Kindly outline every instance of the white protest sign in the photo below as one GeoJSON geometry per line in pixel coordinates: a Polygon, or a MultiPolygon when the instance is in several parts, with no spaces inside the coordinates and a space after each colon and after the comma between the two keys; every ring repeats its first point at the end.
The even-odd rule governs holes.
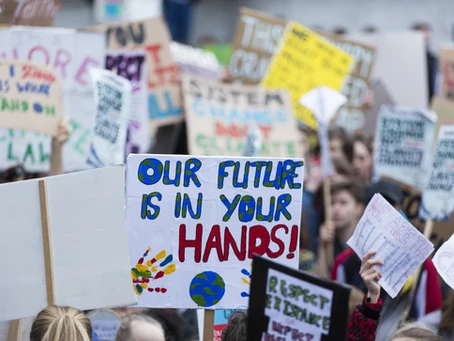
{"type": "Polygon", "coordinates": [[[148,113],[148,95],[147,76],[146,53],[144,50],[137,50],[131,51],[126,50],[122,51],[111,51],[107,52],[105,69],[110,70],[127,79],[131,82],[132,88],[131,107],[128,133],[126,141],[126,155],[133,153],[142,153],[147,152],[150,146],[149,120],[148,113]]]}
{"type": "Polygon", "coordinates": [[[423,193],[419,214],[422,219],[433,219],[439,221],[448,220],[454,208],[454,126],[442,126],[439,132],[432,166],[428,183],[423,193]]]}
{"type": "Polygon", "coordinates": [[[454,235],[440,247],[436,253],[433,258],[433,262],[439,274],[443,279],[450,287],[454,289],[454,235]]]}
{"type": "Polygon", "coordinates": [[[380,176],[388,177],[421,190],[425,187],[430,166],[433,141],[435,140],[435,130],[436,114],[430,111],[393,106],[381,106],[381,110],[377,122],[377,128],[374,147],[374,162],[375,172],[380,176]]]}
{"type": "MultiPolygon", "coordinates": [[[[125,224],[124,167],[117,166],[59,176],[44,178],[47,189],[47,205],[51,239],[50,246],[53,262],[55,304],[75,307],[83,310],[115,306],[133,305],[136,301],[131,283],[125,224]]],[[[39,180],[31,180],[0,185],[0,227],[0,249],[2,253],[0,260],[0,321],[12,320],[35,316],[48,305],[46,286],[46,279],[40,198],[39,180]]]]}
{"type": "Polygon", "coordinates": [[[300,159],[177,156],[169,155],[130,155],[127,160],[127,220],[133,283],[141,307],[232,309],[247,305],[249,293],[249,280],[251,260],[255,253],[296,268],[298,264],[298,239],[301,214],[303,171],[304,161],[300,159]]]}
{"type": "MultiPolygon", "coordinates": [[[[90,168],[86,162],[91,140],[90,136],[95,112],[93,86],[88,72],[91,67],[103,67],[105,54],[105,38],[102,34],[82,32],[70,29],[34,27],[23,27],[15,26],[8,29],[0,30],[0,38],[3,43],[0,48],[0,57],[4,59],[16,59],[26,61],[31,61],[38,64],[48,65],[54,69],[60,77],[63,87],[63,102],[65,115],[69,117],[69,122],[71,130],[71,136],[64,148],[64,168],[66,172],[76,171],[90,168]]],[[[35,170],[48,171],[50,162],[42,163],[35,162],[35,170]]],[[[36,138],[27,138],[36,154],[42,150],[35,143],[36,138]]],[[[43,150],[50,150],[50,138],[48,138],[43,150]]],[[[25,158],[21,154],[28,151],[18,150],[18,159],[25,158]]],[[[0,144],[0,149],[7,148],[9,140],[4,143],[0,144]]],[[[0,164],[6,162],[1,159],[0,164]]]]}
{"type": "Polygon", "coordinates": [[[96,310],[88,313],[87,316],[89,317],[93,330],[96,334],[99,341],[115,341],[116,335],[118,330],[120,326],[120,317],[116,315],[113,311],[105,310],[96,310]]]}
{"type": "Polygon", "coordinates": [[[433,244],[413,226],[379,194],[375,194],[373,198],[368,205],[352,236],[347,243],[356,253],[362,259],[368,252],[373,251],[377,252],[374,258],[379,259],[384,261],[384,265],[379,267],[383,278],[378,282],[387,293],[394,299],[408,279],[416,270],[430,255],[434,249],[433,244]]]}
{"type": "Polygon", "coordinates": [[[95,69],[91,69],[90,73],[95,84],[95,94],[96,112],[95,121],[92,134],[92,142],[87,162],[96,167],[101,167],[109,165],[123,164],[125,157],[125,152],[126,136],[131,107],[131,99],[132,89],[131,84],[127,79],[123,78],[108,70],[95,69]]]}

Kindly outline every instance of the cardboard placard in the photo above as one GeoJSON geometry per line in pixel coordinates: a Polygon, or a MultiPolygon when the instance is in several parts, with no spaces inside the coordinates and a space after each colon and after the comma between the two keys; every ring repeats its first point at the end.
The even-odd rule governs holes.
{"type": "Polygon", "coordinates": [[[300,105],[299,101],[302,96],[309,91],[322,85],[327,86],[339,92],[342,89],[354,63],[353,57],[329,43],[322,37],[301,25],[295,22],[290,22],[287,26],[280,48],[274,57],[262,82],[263,87],[271,89],[289,89],[291,96],[295,114],[297,118],[310,128],[316,129],[317,125],[316,119],[308,109],[300,105]]]}
{"type": "Polygon", "coordinates": [[[0,24],[32,26],[53,26],[55,16],[62,6],[62,0],[27,0],[23,1],[11,0],[3,0],[0,6],[0,24]]]}
{"type": "MultiPolygon", "coordinates": [[[[69,117],[69,123],[72,135],[64,147],[64,166],[65,172],[77,171],[90,168],[86,162],[91,140],[91,132],[94,120],[95,108],[92,84],[89,73],[89,68],[96,67],[100,68],[104,66],[105,50],[105,39],[103,35],[94,33],[85,33],[70,29],[52,28],[36,28],[15,26],[8,29],[0,30],[0,39],[5,43],[0,46],[0,57],[4,59],[16,59],[24,61],[30,61],[40,65],[47,65],[53,68],[60,77],[63,87],[64,114],[69,117]]],[[[34,156],[34,163],[29,156],[26,165],[30,164],[36,170],[47,172],[49,168],[49,161],[43,162],[40,156],[50,150],[50,138],[42,148],[34,142],[40,140],[27,136],[26,140],[31,143],[34,156]]],[[[26,154],[30,152],[26,149],[19,149],[16,154],[18,159],[25,159],[26,154]]],[[[5,154],[8,154],[8,139],[5,144],[0,142],[0,149],[5,149],[5,154]]],[[[15,136],[20,134],[14,132],[15,136]]]]}
{"type": "Polygon", "coordinates": [[[395,106],[383,106],[378,118],[374,149],[374,164],[375,170],[378,175],[392,178],[403,183],[421,190],[425,187],[430,167],[432,148],[435,137],[435,127],[436,115],[432,111],[420,110],[395,106]]]}
{"type": "Polygon", "coordinates": [[[289,266],[298,267],[299,226],[301,215],[303,171],[304,160],[300,159],[213,157],[200,157],[165,155],[130,155],[127,160],[127,223],[129,234],[129,245],[133,283],[141,307],[176,308],[232,309],[248,305],[250,267],[253,254],[264,255],[289,266]]]}
{"type": "Polygon", "coordinates": [[[248,133],[251,126],[257,125],[263,138],[260,152],[260,156],[287,157],[296,157],[301,154],[298,139],[297,125],[293,115],[290,97],[287,92],[280,90],[267,90],[254,87],[238,87],[205,80],[200,78],[185,76],[182,83],[185,96],[185,106],[188,131],[188,141],[190,153],[196,155],[220,156],[225,155],[240,156],[244,155],[248,133]]]}
{"type": "Polygon", "coordinates": [[[355,63],[343,87],[342,92],[348,99],[347,103],[341,108],[336,118],[336,124],[344,128],[346,131],[353,132],[362,130],[366,121],[366,114],[363,110],[364,104],[364,100],[369,90],[369,80],[373,67],[376,55],[375,48],[367,45],[358,43],[338,36],[322,34],[327,38],[330,43],[354,57],[355,63]]]}
{"type": "Polygon", "coordinates": [[[92,141],[88,157],[87,162],[97,168],[112,165],[123,164],[128,122],[130,116],[132,88],[131,84],[128,80],[117,75],[111,71],[100,69],[91,69],[90,73],[95,84],[95,94],[96,112],[95,121],[92,134],[92,141]]]}
{"type": "Polygon", "coordinates": [[[150,19],[139,21],[127,21],[87,28],[87,30],[106,33],[107,45],[108,51],[126,50],[145,50],[147,54],[147,74],[149,111],[150,125],[156,127],[174,124],[183,120],[182,102],[180,84],[180,71],[178,65],[173,61],[169,47],[170,39],[170,34],[163,18],[150,18],[150,19]]]}
{"type": "Polygon", "coordinates": [[[442,76],[441,95],[442,98],[451,102],[454,102],[454,46],[449,47],[451,48],[445,47],[440,49],[440,68],[442,76]]]}
{"type": "Polygon", "coordinates": [[[308,273],[294,270],[277,263],[258,257],[254,257],[251,282],[251,293],[248,314],[248,340],[252,341],[293,339],[302,340],[325,341],[344,341],[347,333],[348,311],[348,304],[350,292],[350,288],[340,284],[314,276],[308,273]]]}
{"type": "Polygon", "coordinates": [[[83,310],[115,306],[131,305],[136,302],[131,284],[125,221],[124,170],[122,166],[116,166],[42,179],[47,186],[47,219],[50,235],[50,246],[47,250],[43,244],[44,235],[42,231],[43,216],[40,197],[39,180],[32,180],[0,185],[0,199],[3,204],[0,209],[0,225],[4,227],[0,232],[0,249],[5,256],[0,258],[0,299],[3,308],[0,312],[0,321],[12,320],[35,316],[44,308],[48,306],[48,294],[46,293],[47,271],[45,267],[44,254],[51,254],[53,269],[55,304],[74,307],[83,310]],[[26,263],[27,271],[16,265],[26,263]],[[26,215],[20,210],[26,206],[26,215]],[[107,200],[98,197],[101,193],[107,200]],[[80,214],[75,214],[76,207],[80,214]]]}
{"type": "Polygon", "coordinates": [[[46,66],[42,66],[27,62],[7,60],[0,60],[0,100],[1,104],[0,113],[0,127],[17,129],[32,130],[50,135],[56,135],[58,123],[63,117],[63,109],[62,86],[58,77],[52,68],[46,66]]]}
{"type": "Polygon", "coordinates": [[[229,64],[229,73],[233,80],[248,85],[259,84],[262,80],[269,66],[272,57],[278,48],[284,32],[287,21],[277,18],[262,12],[242,7],[240,11],[229,64]]]}

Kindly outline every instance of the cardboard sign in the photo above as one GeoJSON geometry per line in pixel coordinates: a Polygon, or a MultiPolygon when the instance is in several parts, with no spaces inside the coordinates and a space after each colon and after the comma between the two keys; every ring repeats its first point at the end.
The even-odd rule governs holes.
{"type": "Polygon", "coordinates": [[[438,221],[448,220],[454,208],[454,126],[442,126],[439,132],[428,183],[423,193],[420,209],[420,214],[421,218],[426,219],[430,218],[438,221]]]}
{"type": "Polygon", "coordinates": [[[300,147],[297,142],[298,134],[296,123],[292,113],[291,102],[287,92],[280,90],[266,90],[255,87],[238,87],[209,81],[199,78],[185,76],[182,83],[185,96],[185,106],[188,131],[188,141],[190,153],[196,155],[208,155],[212,156],[225,155],[240,156],[244,155],[249,128],[256,123],[262,134],[261,156],[290,157],[296,157],[301,154],[300,147]]]}
{"type": "Polygon", "coordinates": [[[112,311],[108,310],[96,310],[88,313],[87,316],[89,317],[93,330],[96,334],[99,341],[115,341],[118,330],[121,322],[121,318],[112,311]]]}
{"type": "MultiPolygon", "coordinates": [[[[55,28],[42,28],[16,27],[0,31],[0,38],[3,43],[0,47],[0,57],[4,59],[16,59],[24,61],[30,61],[40,65],[47,65],[53,68],[60,77],[63,87],[64,114],[70,118],[71,136],[64,148],[64,168],[66,172],[70,172],[90,168],[86,163],[91,139],[91,133],[95,112],[95,106],[93,92],[93,85],[90,78],[89,69],[93,67],[103,68],[105,55],[105,39],[101,34],[76,32],[76,30],[55,28]]],[[[41,152],[38,145],[34,145],[33,149],[41,152]]],[[[50,151],[50,138],[49,145],[45,147],[50,151]]],[[[7,143],[0,148],[7,148],[7,143]]],[[[49,163],[46,170],[43,166],[44,171],[49,170],[49,163]]],[[[30,137],[28,141],[34,141],[30,137]]]]}
{"type": "Polygon", "coordinates": [[[368,82],[372,71],[376,55],[375,49],[370,46],[358,43],[332,35],[325,35],[329,42],[349,54],[354,58],[355,62],[354,66],[351,71],[341,92],[347,97],[348,101],[339,112],[336,119],[336,124],[344,128],[346,131],[353,132],[360,130],[364,127],[366,119],[363,110],[364,104],[364,100],[369,90],[368,82]]]}
{"type": "Polygon", "coordinates": [[[286,24],[285,20],[273,17],[267,14],[247,8],[241,8],[231,55],[228,69],[230,75],[234,81],[239,81],[244,84],[256,84],[260,83],[268,68],[272,57],[278,48],[284,32],[286,24]]]}
{"type": "Polygon", "coordinates": [[[0,113],[0,127],[31,130],[51,135],[56,135],[59,121],[63,118],[63,108],[62,87],[58,77],[51,67],[41,66],[28,62],[12,61],[0,61],[0,100],[1,104],[0,113]]]}
{"type": "Polygon", "coordinates": [[[454,102],[454,45],[449,48],[440,48],[440,67],[442,75],[441,97],[449,101],[454,102]]]}
{"type": "Polygon", "coordinates": [[[435,137],[435,127],[436,115],[430,111],[418,110],[394,106],[383,106],[378,118],[376,135],[374,147],[374,164],[375,170],[378,175],[392,178],[403,183],[419,189],[423,189],[427,180],[429,169],[433,142],[435,137]]]}
{"type": "Polygon", "coordinates": [[[369,251],[376,251],[374,258],[379,259],[384,261],[384,265],[378,267],[383,277],[378,282],[381,286],[392,298],[396,297],[401,289],[408,279],[416,270],[430,255],[434,249],[434,245],[426,238],[413,226],[379,194],[375,194],[373,198],[368,205],[352,236],[347,243],[356,253],[362,259],[369,251]]]}
{"type": "Polygon", "coordinates": [[[116,72],[117,74],[130,81],[132,86],[131,107],[129,119],[128,133],[126,143],[126,155],[133,153],[140,153],[147,152],[150,144],[150,140],[148,112],[148,95],[146,65],[146,55],[145,51],[136,50],[134,51],[129,51],[107,52],[105,69],[116,72]]]}
{"type": "Polygon", "coordinates": [[[125,50],[134,50],[138,49],[147,51],[147,69],[148,75],[147,80],[148,86],[149,118],[153,121],[150,123],[156,127],[172,124],[183,120],[182,102],[180,86],[180,71],[178,65],[173,61],[169,47],[170,39],[170,34],[166,25],[162,18],[154,18],[141,21],[122,22],[89,28],[87,29],[105,33],[107,40],[107,47],[109,51],[125,50]]]}
{"type": "Polygon", "coordinates": [[[97,168],[109,165],[123,164],[127,130],[128,123],[130,115],[132,88],[131,84],[128,80],[121,77],[108,70],[96,69],[91,69],[90,72],[95,85],[95,93],[96,113],[92,136],[92,142],[87,162],[97,168]]]}
{"type": "Polygon", "coordinates": [[[161,308],[165,307],[174,308],[232,309],[248,305],[250,267],[253,254],[265,255],[282,263],[296,268],[298,264],[299,227],[301,215],[303,170],[304,161],[300,159],[224,158],[163,155],[129,155],[127,161],[127,220],[133,283],[139,302],[139,306],[161,308]]]}
{"type": "Polygon", "coordinates": [[[251,284],[251,293],[248,314],[248,340],[252,341],[273,340],[288,340],[339,341],[344,340],[347,332],[348,312],[348,304],[350,289],[344,285],[316,277],[308,273],[297,271],[259,257],[254,257],[251,284]]]}
{"type": "Polygon", "coordinates": [[[62,6],[62,1],[58,0],[26,0],[22,1],[12,0],[3,0],[0,6],[0,24],[32,26],[53,26],[55,16],[62,6]]]}
{"type": "Polygon", "coordinates": [[[47,189],[44,194],[39,188],[39,180],[32,180],[0,185],[0,199],[3,204],[0,209],[0,225],[4,227],[0,232],[0,249],[10,257],[0,257],[0,299],[3,308],[0,312],[0,321],[36,316],[38,312],[47,306],[45,253],[50,252],[53,268],[55,304],[74,307],[83,310],[115,306],[131,305],[135,303],[134,293],[131,289],[128,261],[127,236],[125,227],[124,167],[117,166],[53,177],[44,179],[47,189]],[[49,250],[44,246],[41,207],[43,200],[47,200],[47,205],[50,239],[49,250]],[[27,207],[27,214],[20,214],[18,207],[27,207]],[[17,264],[27,264],[27,271],[23,271],[17,264]],[[100,193],[109,200],[99,200],[100,193]],[[74,214],[75,207],[81,214],[74,214]]]}
{"type": "Polygon", "coordinates": [[[263,86],[267,88],[278,89],[287,89],[290,91],[296,117],[310,128],[316,129],[317,125],[316,119],[308,109],[300,105],[299,101],[302,96],[309,91],[322,85],[327,86],[337,91],[341,90],[354,63],[353,57],[332,45],[323,38],[301,25],[295,22],[290,22],[287,26],[281,46],[270,64],[270,66],[262,82],[263,86]]]}
{"type": "Polygon", "coordinates": [[[175,42],[170,42],[170,48],[172,57],[180,67],[183,73],[186,73],[191,75],[198,76],[215,81],[220,79],[221,67],[215,55],[211,52],[207,51],[187,45],[182,44],[175,42]]]}

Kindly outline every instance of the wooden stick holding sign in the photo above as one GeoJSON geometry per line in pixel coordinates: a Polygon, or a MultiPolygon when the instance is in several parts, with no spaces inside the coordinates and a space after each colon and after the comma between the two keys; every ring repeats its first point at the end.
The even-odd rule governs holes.
{"type": "MultiPolygon", "coordinates": [[[[329,148],[328,127],[331,120],[339,108],[346,103],[347,98],[338,92],[328,87],[321,86],[310,91],[300,98],[300,104],[306,106],[313,113],[317,120],[318,124],[318,129],[319,141],[321,152],[321,162],[322,172],[324,179],[323,187],[325,215],[325,221],[332,221],[331,208],[331,198],[330,181],[329,177],[333,174],[333,168],[330,155],[329,148]]],[[[324,277],[328,277],[329,270],[334,263],[334,256],[333,243],[328,243],[324,249],[325,262],[322,255],[320,263],[319,261],[319,274],[324,277]]]]}
{"type": "Polygon", "coordinates": [[[213,341],[214,337],[214,315],[215,311],[213,310],[204,310],[204,324],[203,337],[203,341],[213,341]]]}

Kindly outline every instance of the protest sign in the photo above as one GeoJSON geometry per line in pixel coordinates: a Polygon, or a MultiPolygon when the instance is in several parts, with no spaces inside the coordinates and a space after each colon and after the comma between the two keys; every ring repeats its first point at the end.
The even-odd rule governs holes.
{"type": "MultiPolygon", "coordinates": [[[[88,71],[92,67],[103,67],[105,55],[105,39],[102,35],[94,33],[84,33],[69,29],[48,28],[13,27],[5,30],[0,30],[0,38],[3,43],[0,47],[0,57],[4,59],[16,59],[24,61],[30,61],[40,65],[48,65],[54,69],[60,77],[63,87],[64,114],[68,116],[71,130],[71,136],[64,148],[64,168],[66,172],[76,171],[89,168],[86,162],[91,138],[91,132],[95,110],[93,87],[88,71]]],[[[32,147],[38,150],[38,145],[32,147]]]]}
{"type": "Polygon", "coordinates": [[[14,0],[3,0],[0,6],[0,24],[31,26],[53,26],[54,18],[56,14],[60,9],[62,5],[62,1],[58,0],[24,0],[20,1],[14,0]]]}
{"type": "Polygon", "coordinates": [[[436,113],[438,118],[437,121],[437,126],[436,131],[438,131],[442,125],[450,125],[454,124],[454,102],[441,97],[433,97],[432,102],[431,109],[436,113]]]}
{"type": "Polygon", "coordinates": [[[439,274],[443,279],[450,287],[454,289],[454,235],[442,245],[436,253],[433,258],[433,262],[439,274]]]}
{"type": "Polygon", "coordinates": [[[108,51],[126,50],[134,50],[138,49],[146,51],[147,68],[148,100],[149,118],[153,121],[149,123],[155,127],[172,124],[183,120],[182,102],[180,84],[180,71],[178,65],[173,61],[169,47],[170,39],[170,34],[166,25],[162,18],[150,18],[150,19],[139,21],[121,22],[93,27],[87,29],[93,31],[102,32],[106,34],[107,44],[108,51]]]}
{"type": "Polygon", "coordinates": [[[342,108],[337,116],[336,124],[344,128],[346,131],[353,132],[360,130],[364,127],[366,118],[363,109],[365,103],[365,99],[369,90],[368,82],[372,71],[376,53],[373,47],[355,42],[338,36],[330,35],[321,33],[330,43],[354,57],[355,63],[342,89],[342,93],[347,97],[348,101],[342,108]]]}
{"type": "Polygon", "coordinates": [[[0,218],[0,225],[6,227],[0,230],[0,249],[10,257],[0,257],[0,299],[3,308],[0,312],[0,321],[17,319],[34,316],[49,304],[72,306],[83,310],[115,306],[131,305],[135,303],[134,293],[131,289],[125,220],[124,171],[123,167],[117,166],[53,177],[1,185],[0,190],[1,207],[0,218]],[[20,214],[18,208],[27,206],[27,214],[20,214]],[[109,200],[99,200],[100,192],[109,200]],[[16,264],[26,264],[26,271],[16,264]],[[74,215],[74,208],[83,213],[74,215]]]}
{"type": "Polygon", "coordinates": [[[361,259],[370,251],[376,251],[374,258],[379,259],[384,261],[384,265],[379,267],[383,277],[378,282],[385,291],[394,299],[408,279],[427,258],[433,252],[434,248],[433,244],[426,238],[403,216],[396,210],[379,194],[375,194],[367,207],[352,236],[347,243],[356,253],[361,259]]]}
{"type": "Polygon", "coordinates": [[[95,94],[96,112],[95,121],[92,134],[92,141],[88,157],[87,162],[95,167],[101,167],[109,165],[123,164],[125,158],[124,154],[126,139],[127,128],[130,115],[132,89],[131,84],[128,80],[117,75],[111,71],[99,69],[91,69],[90,73],[95,84],[95,94]]]}
{"type": "Polygon", "coordinates": [[[442,126],[439,132],[428,183],[423,193],[420,208],[420,215],[422,219],[430,219],[442,221],[449,219],[454,208],[454,126],[442,126]]]}
{"type": "Polygon", "coordinates": [[[294,270],[280,264],[258,257],[254,257],[251,282],[251,293],[248,314],[248,340],[252,341],[273,340],[298,340],[327,341],[334,340],[339,341],[344,340],[347,333],[348,311],[348,304],[350,292],[350,288],[340,284],[314,276],[308,273],[294,270]]]}
{"type": "Polygon", "coordinates": [[[354,63],[353,57],[332,45],[320,36],[301,25],[295,22],[290,22],[287,26],[280,48],[276,53],[270,64],[267,72],[262,81],[262,85],[266,88],[283,89],[288,89],[291,94],[295,114],[297,118],[312,129],[316,129],[317,125],[316,119],[308,109],[300,105],[299,101],[302,96],[309,91],[319,86],[327,86],[337,91],[341,90],[354,63]]]}
{"type": "Polygon", "coordinates": [[[365,115],[365,120],[364,125],[362,128],[361,133],[366,136],[373,136],[376,131],[376,126],[377,120],[380,110],[383,105],[395,105],[395,102],[383,83],[379,80],[373,80],[370,85],[370,89],[373,93],[374,97],[374,102],[369,108],[364,111],[365,115]]]}
{"type": "Polygon", "coordinates": [[[374,147],[374,164],[375,170],[378,175],[392,178],[403,183],[419,189],[423,189],[427,180],[428,172],[430,168],[430,157],[435,136],[435,129],[436,115],[432,111],[420,110],[395,106],[383,106],[379,115],[377,122],[377,129],[374,147]]]}
{"type": "Polygon", "coordinates": [[[237,26],[229,64],[229,73],[234,81],[239,81],[244,84],[256,84],[260,83],[268,68],[272,57],[276,51],[282,38],[286,24],[285,20],[273,17],[265,13],[247,8],[241,8],[237,26]]]}
{"type": "Polygon", "coordinates": [[[87,316],[90,320],[93,330],[96,334],[99,341],[115,341],[117,332],[120,326],[120,322],[121,318],[114,311],[110,310],[96,310],[88,313],[87,316]]]}
{"type": "Polygon", "coordinates": [[[182,44],[172,41],[170,44],[170,48],[172,57],[181,68],[182,72],[212,80],[220,80],[221,67],[215,55],[211,52],[207,51],[187,45],[182,44]]]}
{"type": "Polygon", "coordinates": [[[292,113],[291,102],[287,92],[280,90],[267,90],[254,87],[240,87],[228,85],[188,76],[184,76],[182,83],[185,100],[185,105],[188,133],[188,143],[190,153],[196,155],[208,155],[212,156],[223,155],[239,156],[244,155],[249,128],[256,123],[263,135],[260,156],[296,157],[301,154],[297,139],[298,133],[296,123],[292,113]]]}
{"type": "Polygon", "coordinates": [[[127,159],[126,189],[128,238],[133,279],[133,285],[139,300],[139,306],[148,307],[234,309],[248,304],[250,265],[253,254],[265,255],[282,263],[296,268],[298,263],[298,239],[301,214],[303,170],[304,161],[300,159],[226,158],[161,155],[130,155],[127,159]]]}
{"type": "Polygon", "coordinates": [[[1,103],[0,114],[0,127],[31,130],[51,135],[56,135],[58,123],[63,117],[63,108],[62,87],[59,79],[51,67],[41,66],[28,62],[0,60],[0,99],[1,103]]]}

